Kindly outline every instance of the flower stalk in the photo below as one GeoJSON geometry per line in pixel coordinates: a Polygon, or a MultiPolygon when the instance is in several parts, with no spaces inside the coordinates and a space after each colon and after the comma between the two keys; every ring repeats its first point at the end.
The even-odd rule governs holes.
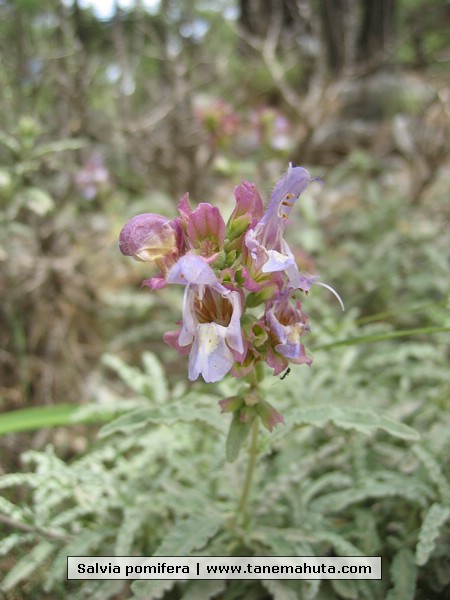
{"type": "Polygon", "coordinates": [[[259,419],[257,416],[252,421],[250,443],[248,449],[248,459],[246,472],[242,490],[237,509],[237,519],[242,527],[247,527],[249,519],[249,503],[254,476],[258,453],[259,419]]]}

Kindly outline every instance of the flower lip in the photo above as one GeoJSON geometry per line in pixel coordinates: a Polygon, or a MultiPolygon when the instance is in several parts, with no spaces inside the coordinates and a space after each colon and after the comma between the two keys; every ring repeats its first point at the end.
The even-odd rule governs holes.
{"type": "Polygon", "coordinates": [[[207,263],[205,259],[192,253],[188,253],[180,258],[173,266],[166,277],[167,283],[183,284],[182,285],[194,284],[203,288],[208,286],[223,294],[228,294],[229,290],[222,285],[218,280],[216,275],[211,267],[207,263]]]}

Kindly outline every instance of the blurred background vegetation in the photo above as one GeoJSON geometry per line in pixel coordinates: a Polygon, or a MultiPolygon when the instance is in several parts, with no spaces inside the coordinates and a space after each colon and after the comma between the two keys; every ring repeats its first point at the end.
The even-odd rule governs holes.
{"type": "MultiPolygon", "coordinates": [[[[50,441],[67,461],[85,451],[94,439],[93,429],[84,425],[49,429],[44,424],[59,424],[58,405],[105,403],[130,394],[121,375],[125,364],[139,366],[144,350],[157,355],[172,383],[186,379],[186,361],[162,344],[162,334],[181,316],[178,289],[154,293],[138,289],[143,278],[149,277],[148,265],[133,264],[118,253],[117,236],[126,219],[142,211],[175,216],[177,200],[188,191],[194,204],[206,200],[231,213],[234,186],[244,178],[254,181],[266,197],[290,161],[306,167],[325,184],[312,187],[299,202],[288,235],[301,267],[337,288],[348,310],[342,318],[331,298],[316,290],[303,304],[314,330],[307,343],[311,349],[355,337],[391,334],[399,330],[448,328],[450,179],[449,3],[442,0],[198,0],[113,3],[109,14],[99,12],[103,3],[74,0],[0,0],[0,284],[1,288],[0,417],[18,409],[48,407],[44,423],[30,433],[12,431],[34,427],[25,423],[5,426],[0,441],[0,474],[22,468],[19,455],[25,450],[42,450],[50,441]]],[[[318,351],[315,372],[324,381],[322,393],[351,383],[366,403],[377,377],[386,394],[381,402],[401,418],[415,415],[425,430],[448,418],[448,333],[420,335],[361,346],[342,363],[318,351]]],[[[438,446],[448,462],[449,444],[438,446]]],[[[341,590],[337,597],[357,597],[341,590]]],[[[437,593],[450,583],[444,578],[437,593]]]]}

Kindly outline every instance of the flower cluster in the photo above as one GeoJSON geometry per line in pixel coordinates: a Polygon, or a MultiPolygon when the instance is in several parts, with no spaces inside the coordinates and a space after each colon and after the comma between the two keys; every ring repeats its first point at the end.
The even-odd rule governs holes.
{"type": "Polygon", "coordinates": [[[156,265],[160,272],[142,283],[154,290],[173,284],[184,286],[184,294],[181,327],[165,334],[164,341],[182,354],[189,355],[189,379],[195,380],[201,375],[206,382],[218,382],[229,372],[238,378],[254,370],[258,363],[265,361],[278,375],[291,364],[311,364],[300,338],[309,330],[308,321],[297,296],[307,292],[318,279],[300,272],[292,252],[283,235],[289,215],[296,201],[313,179],[306,169],[289,165],[288,170],[275,187],[265,212],[261,198],[255,186],[245,181],[234,189],[236,205],[226,224],[217,207],[202,202],[193,211],[186,194],[178,204],[179,216],[172,219],[156,214],[141,214],[128,221],[120,235],[120,250],[124,254],[156,265]]]}

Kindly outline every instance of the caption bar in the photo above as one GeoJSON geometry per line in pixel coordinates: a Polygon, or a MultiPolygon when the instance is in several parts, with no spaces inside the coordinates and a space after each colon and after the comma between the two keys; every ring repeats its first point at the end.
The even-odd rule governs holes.
{"type": "Polygon", "coordinates": [[[125,579],[129,580],[142,579],[192,580],[227,579],[381,579],[381,557],[276,557],[270,556],[254,557],[113,557],[67,556],[67,578],[84,580],[89,579],[107,580],[116,579],[125,579]]]}

